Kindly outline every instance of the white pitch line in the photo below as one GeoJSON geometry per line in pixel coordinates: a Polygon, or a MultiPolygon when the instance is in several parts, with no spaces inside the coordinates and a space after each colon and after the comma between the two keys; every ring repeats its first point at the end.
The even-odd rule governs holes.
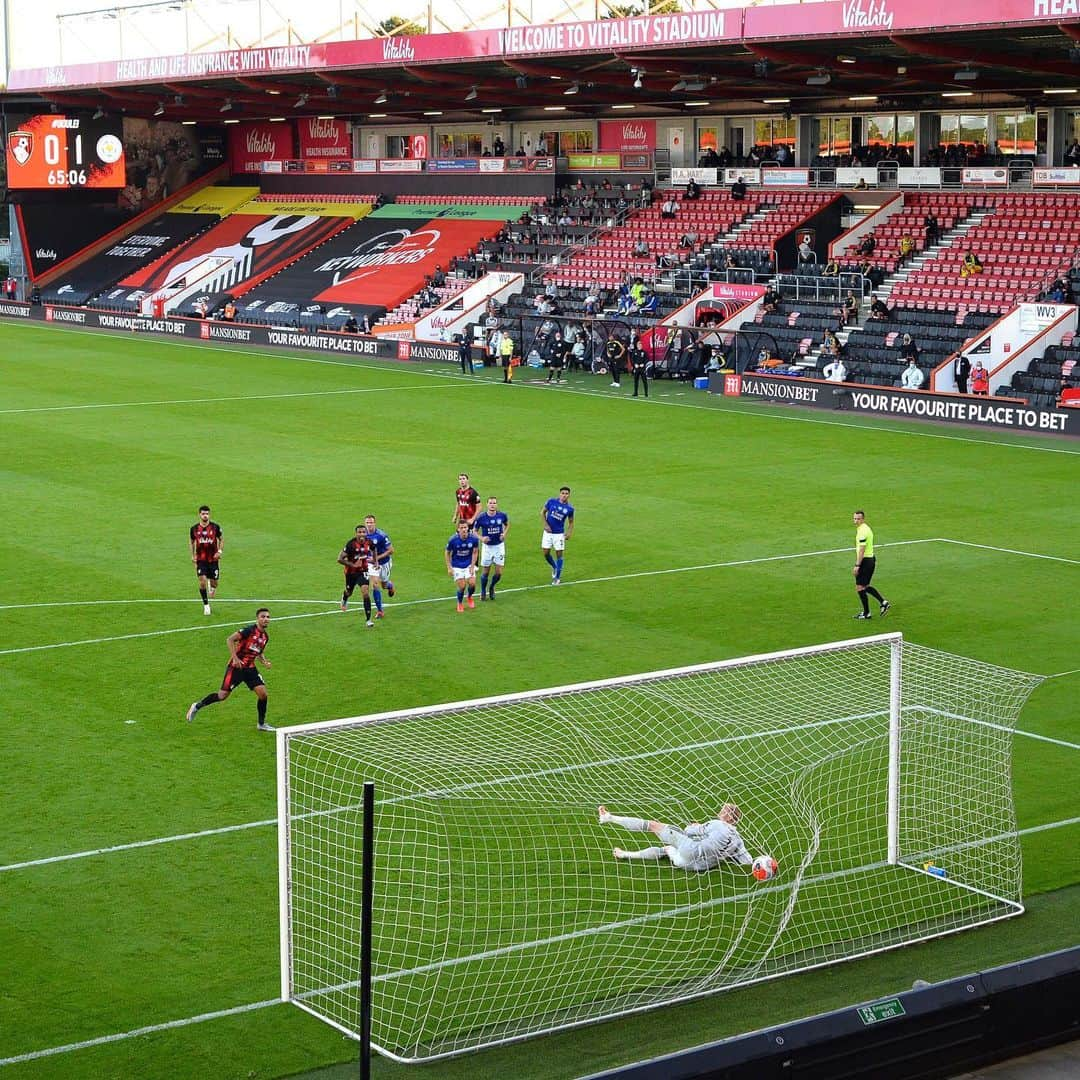
{"type": "MultiPolygon", "coordinates": [[[[849,548],[840,548],[678,567],[565,581],[561,587],[574,586],[665,575],[792,560],[847,552],[849,548]]],[[[0,650],[0,656],[44,651],[127,640],[194,632],[205,629],[219,629],[231,627],[233,623],[203,623],[192,626],[172,628],[160,630],[5,649],[0,650]]],[[[386,604],[387,610],[449,601],[452,597],[448,595],[386,604]]],[[[339,607],[326,610],[278,617],[275,622],[314,618],[341,613],[339,607]]],[[[502,595],[552,589],[550,583],[506,588],[499,591],[502,595]]],[[[895,542],[881,547],[895,547],[935,542],[934,538],[895,542]]]]}
{"type": "Polygon", "coordinates": [[[1061,678],[1077,674],[1080,674],[1080,668],[1045,676],[1048,679],[1061,678]]]}
{"type": "MultiPolygon", "coordinates": [[[[269,999],[240,1006],[199,1014],[189,1017],[146,1026],[135,1029],[11,1056],[0,1059],[0,1067],[28,1062],[117,1042],[271,1007],[282,1004],[281,999],[269,999]]],[[[1080,818],[1075,817],[1018,830],[1016,835],[1025,836],[1080,823],[1080,818]]],[[[463,963],[543,944],[546,942],[534,942],[446,962],[441,965],[463,963]]],[[[821,880],[836,878],[867,870],[879,868],[884,864],[869,864],[868,866],[821,875],[821,880]]],[[[551,940],[562,940],[569,936],[580,936],[603,932],[608,926],[583,930],[551,940]]],[[[379,982],[408,976],[414,972],[403,971],[388,973],[377,978],[379,982]]],[[[638,921],[649,920],[678,912],[638,917],[638,921]]],[[[1004,838],[1008,833],[1001,836],[989,838],[986,842],[1004,838]]],[[[785,887],[779,885],[766,888],[776,889],[785,887]]],[[[708,906],[720,901],[709,901],[708,906]]]]}
{"type": "MultiPolygon", "coordinates": [[[[0,611],[32,609],[118,605],[171,604],[184,604],[196,606],[201,605],[201,599],[186,598],[168,599],[150,598],[134,599],[85,600],[77,601],[44,602],[0,605],[0,611]]],[[[275,599],[255,598],[257,599],[215,597],[212,602],[216,605],[232,603],[276,605],[283,604],[321,604],[330,602],[327,598],[303,599],[275,599]]]]}
{"type": "Polygon", "coordinates": [[[192,399],[172,399],[103,403],[10,409],[0,410],[0,415],[10,415],[127,408],[147,406],[162,406],[238,402],[320,397],[388,392],[401,392],[415,390],[450,389],[451,385],[433,385],[426,385],[339,389],[337,390],[196,398],[192,399]]]}
{"type": "Polygon", "coordinates": [[[946,538],[938,538],[943,542],[950,544],[997,552],[1018,555],[1043,560],[1059,562],[1072,565],[1080,565],[1080,560],[1060,556],[1040,554],[1021,550],[946,538]]]}
{"type": "Polygon", "coordinates": [[[254,1011],[281,1004],[281,999],[272,999],[200,1014],[190,1017],[141,1027],[136,1029],[22,1054],[0,1059],[0,1067],[27,1062],[120,1041],[254,1011]]]}

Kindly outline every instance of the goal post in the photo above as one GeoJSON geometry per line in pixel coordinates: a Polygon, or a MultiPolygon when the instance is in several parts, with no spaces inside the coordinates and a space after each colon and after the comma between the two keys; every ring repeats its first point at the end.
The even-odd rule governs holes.
{"type": "Polygon", "coordinates": [[[1022,913],[1020,849],[1012,803],[1010,760],[1015,717],[1041,678],[929,649],[890,634],[625,677],[277,730],[282,997],[356,1039],[369,1017],[373,1048],[396,1061],[426,1061],[672,1003],[940,936],[1022,913]],[[710,819],[726,801],[741,807],[739,830],[751,855],[770,854],[780,863],[778,876],[760,884],[735,863],[697,874],[660,859],[615,860],[612,846],[644,849],[656,838],[598,822],[597,808],[681,826],[710,819]],[[373,913],[364,914],[364,785],[375,785],[373,913]],[[370,1010],[361,1009],[361,937],[371,933],[370,1010]]]}

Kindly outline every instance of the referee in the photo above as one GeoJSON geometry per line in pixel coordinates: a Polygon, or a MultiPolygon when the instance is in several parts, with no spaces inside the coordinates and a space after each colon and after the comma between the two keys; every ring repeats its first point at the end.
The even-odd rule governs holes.
{"type": "Polygon", "coordinates": [[[884,618],[890,607],[890,602],[882,596],[870,583],[876,568],[873,530],[866,521],[864,511],[856,510],[853,515],[853,522],[856,528],[856,562],[853,569],[856,590],[863,610],[853,618],[860,619],[871,619],[868,597],[873,596],[880,604],[880,615],[884,618]]]}

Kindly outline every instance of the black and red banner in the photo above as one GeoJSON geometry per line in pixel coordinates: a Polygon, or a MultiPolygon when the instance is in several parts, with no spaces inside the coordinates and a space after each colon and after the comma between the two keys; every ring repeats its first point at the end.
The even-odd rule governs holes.
{"type": "Polygon", "coordinates": [[[182,286],[191,274],[201,275],[211,257],[228,261],[207,278],[207,292],[191,298],[191,302],[204,301],[213,306],[213,300],[223,294],[239,297],[269,276],[348,225],[349,218],[297,214],[266,216],[234,213],[209,231],[182,245],[169,255],[125,277],[106,298],[110,302],[136,308],[142,299],[162,288],[182,286]]]}

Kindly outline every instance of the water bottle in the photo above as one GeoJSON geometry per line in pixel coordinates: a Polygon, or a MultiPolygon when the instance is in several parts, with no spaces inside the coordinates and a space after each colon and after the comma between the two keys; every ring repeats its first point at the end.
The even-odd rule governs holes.
{"type": "Polygon", "coordinates": [[[927,862],[923,864],[923,869],[930,875],[941,878],[947,878],[947,871],[943,868],[938,866],[931,862],[927,862]]]}

